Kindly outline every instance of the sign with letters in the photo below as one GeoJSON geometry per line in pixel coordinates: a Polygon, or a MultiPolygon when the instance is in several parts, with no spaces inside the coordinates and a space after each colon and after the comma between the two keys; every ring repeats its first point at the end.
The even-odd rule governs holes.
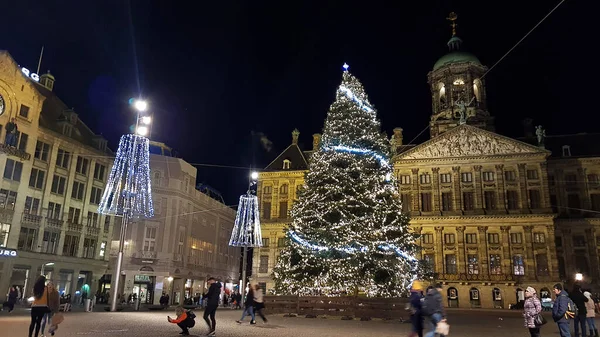
{"type": "Polygon", "coordinates": [[[17,250],[10,249],[6,248],[0,248],[0,257],[17,257],[17,250]]]}
{"type": "Polygon", "coordinates": [[[22,67],[21,70],[26,76],[31,78],[32,79],[37,82],[39,82],[39,75],[36,73],[34,73],[30,72],[30,70],[24,67],[22,67]]]}

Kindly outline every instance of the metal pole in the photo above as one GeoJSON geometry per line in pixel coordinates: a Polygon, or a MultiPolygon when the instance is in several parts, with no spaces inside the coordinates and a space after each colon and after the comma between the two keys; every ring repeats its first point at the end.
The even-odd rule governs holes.
{"type": "Polygon", "coordinates": [[[243,249],[243,253],[242,272],[242,283],[243,289],[240,289],[240,290],[244,295],[246,294],[246,290],[247,282],[246,284],[247,270],[247,246],[244,246],[243,249]]]}
{"type": "Polygon", "coordinates": [[[119,292],[120,281],[122,265],[126,230],[128,219],[127,210],[124,210],[124,212],[120,231],[120,235],[119,248],[114,277],[114,282],[111,282],[114,286],[111,298],[111,306],[110,310],[113,312],[117,311],[118,292],[119,292]]]}

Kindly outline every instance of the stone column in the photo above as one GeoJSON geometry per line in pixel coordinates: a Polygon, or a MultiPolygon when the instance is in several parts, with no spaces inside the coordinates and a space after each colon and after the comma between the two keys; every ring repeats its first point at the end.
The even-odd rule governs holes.
{"type": "Polygon", "coordinates": [[[526,164],[520,163],[522,164],[518,164],[519,184],[519,195],[520,193],[519,200],[519,207],[521,210],[525,210],[529,208],[527,188],[526,177],[526,164]]]}
{"type": "Polygon", "coordinates": [[[558,264],[556,248],[555,239],[555,228],[553,224],[546,226],[547,234],[546,233],[547,239],[546,243],[549,254],[549,269],[550,267],[549,273],[550,277],[554,280],[559,280],[558,264]]]}
{"type": "Polygon", "coordinates": [[[503,172],[504,165],[500,164],[495,166],[496,170],[497,190],[497,209],[500,210],[506,210],[506,197],[505,193],[504,174],[504,170],[503,172]]]}
{"type": "MultiPolygon", "coordinates": [[[[547,162],[542,162],[540,165],[540,178],[541,186],[540,190],[541,194],[541,207],[547,209],[551,209],[549,186],[548,175],[547,162]]],[[[557,181],[555,176],[555,182],[557,181]]]]}
{"type": "Polygon", "coordinates": [[[512,274],[511,265],[511,248],[510,237],[509,233],[511,228],[510,226],[502,226],[500,227],[502,234],[502,241],[500,241],[505,243],[502,248],[503,254],[502,268],[504,273],[509,275],[512,274]]]}
{"type": "Polygon", "coordinates": [[[420,198],[419,189],[418,174],[419,170],[420,169],[416,168],[415,169],[411,169],[412,174],[411,178],[412,184],[412,211],[417,213],[415,214],[419,214],[420,210],[420,198]]]}
{"type": "Polygon", "coordinates": [[[475,192],[474,209],[479,212],[483,212],[483,200],[482,183],[482,179],[481,174],[482,166],[478,165],[477,165],[475,166],[474,167],[474,178],[475,192]]]}
{"type": "Polygon", "coordinates": [[[480,258],[481,274],[483,278],[489,278],[488,252],[487,245],[487,237],[486,237],[488,226],[478,226],[477,228],[479,233],[478,248],[479,260],[480,258]]]}
{"type": "Polygon", "coordinates": [[[464,234],[465,226],[458,226],[456,227],[457,235],[457,251],[458,273],[461,274],[465,274],[467,273],[466,268],[466,251],[465,247],[464,234]]]}
{"type": "Polygon", "coordinates": [[[435,263],[436,265],[435,270],[439,273],[445,273],[444,262],[444,254],[443,231],[444,227],[440,226],[436,226],[435,229],[436,234],[435,243],[435,248],[436,256],[435,263]]]}
{"type": "Polygon", "coordinates": [[[532,232],[534,226],[523,226],[525,232],[524,239],[525,263],[525,274],[526,280],[535,280],[535,263],[533,254],[534,252],[532,232]]]}
{"type": "Polygon", "coordinates": [[[462,211],[463,207],[462,202],[462,194],[460,186],[460,166],[455,166],[451,168],[453,169],[452,170],[453,198],[454,203],[452,208],[456,211],[462,211]]]}
{"type": "Polygon", "coordinates": [[[441,214],[441,203],[439,176],[439,167],[437,167],[432,169],[433,173],[432,178],[432,191],[433,205],[432,210],[438,214],[441,214]]]}

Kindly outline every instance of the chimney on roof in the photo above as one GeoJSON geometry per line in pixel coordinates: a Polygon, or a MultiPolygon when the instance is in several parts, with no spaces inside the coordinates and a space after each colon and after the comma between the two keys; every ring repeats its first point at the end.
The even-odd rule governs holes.
{"type": "Polygon", "coordinates": [[[298,129],[294,129],[292,132],[292,144],[294,145],[298,145],[298,138],[300,133],[298,129]]]}
{"type": "Polygon", "coordinates": [[[55,77],[51,74],[49,70],[48,71],[47,73],[40,76],[40,78],[39,83],[45,87],[52,92],[55,81],[55,77]]]}
{"type": "Polygon", "coordinates": [[[321,134],[317,133],[313,134],[313,151],[317,151],[320,145],[321,141],[321,134]]]}
{"type": "Polygon", "coordinates": [[[397,152],[397,148],[402,145],[403,145],[403,129],[399,127],[393,129],[393,135],[391,140],[392,150],[392,154],[396,154],[397,152]]]}

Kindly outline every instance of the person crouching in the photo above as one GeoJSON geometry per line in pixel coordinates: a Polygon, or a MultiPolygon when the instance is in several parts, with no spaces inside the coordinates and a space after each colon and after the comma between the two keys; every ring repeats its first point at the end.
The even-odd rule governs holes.
{"type": "Polygon", "coordinates": [[[189,335],[189,328],[194,327],[195,323],[194,319],[195,315],[191,311],[187,311],[182,307],[180,306],[176,308],[175,312],[177,316],[175,320],[168,316],[168,322],[178,325],[182,330],[180,334],[185,336],[189,335]]]}

